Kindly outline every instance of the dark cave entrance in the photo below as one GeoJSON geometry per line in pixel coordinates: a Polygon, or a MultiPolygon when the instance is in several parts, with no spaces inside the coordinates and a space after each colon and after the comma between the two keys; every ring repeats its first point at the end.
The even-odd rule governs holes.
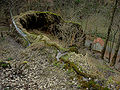
{"type": "Polygon", "coordinates": [[[53,14],[45,13],[35,13],[33,14],[28,14],[19,19],[19,21],[23,28],[24,28],[28,31],[32,31],[36,29],[37,30],[42,31],[46,33],[49,32],[51,34],[55,35],[60,32],[59,31],[58,29],[57,31],[56,25],[60,23],[61,19],[61,17],[53,14]]]}
{"type": "Polygon", "coordinates": [[[65,46],[76,45],[80,47],[81,47],[81,44],[83,47],[83,43],[85,36],[85,35],[82,29],[80,24],[73,22],[68,22],[63,20],[60,16],[50,12],[29,12],[31,13],[27,13],[21,16],[19,16],[19,22],[21,25],[20,27],[25,29],[28,32],[33,34],[37,34],[37,35],[41,34],[41,32],[46,35],[48,34],[53,36],[52,38],[57,39],[65,43],[67,45],[65,46]]]}

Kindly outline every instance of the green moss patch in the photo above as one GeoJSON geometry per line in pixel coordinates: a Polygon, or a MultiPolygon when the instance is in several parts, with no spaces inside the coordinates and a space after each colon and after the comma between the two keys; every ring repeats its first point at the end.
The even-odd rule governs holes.
{"type": "MultiPolygon", "coordinates": [[[[68,72],[66,73],[69,74],[73,72],[77,73],[76,74],[76,78],[77,77],[79,82],[78,87],[80,89],[87,89],[102,90],[110,90],[106,87],[103,87],[96,83],[94,80],[96,77],[93,76],[82,72],[83,71],[80,71],[74,63],[75,62],[71,62],[67,59],[69,58],[68,55],[64,55],[66,56],[61,57],[60,61],[61,60],[60,62],[56,61],[53,62],[53,65],[59,67],[61,67],[62,62],[64,62],[63,69],[64,69],[68,72]],[[84,78],[82,77],[89,78],[93,78],[91,80],[85,81],[81,80],[84,78]]],[[[70,77],[70,79],[73,79],[73,77],[70,77]]]]}
{"type": "Polygon", "coordinates": [[[11,68],[11,67],[10,63],[4,62],[5,61],[0,61],[0,67],[5,68],[3,69],[10,68],[11,68]]]}

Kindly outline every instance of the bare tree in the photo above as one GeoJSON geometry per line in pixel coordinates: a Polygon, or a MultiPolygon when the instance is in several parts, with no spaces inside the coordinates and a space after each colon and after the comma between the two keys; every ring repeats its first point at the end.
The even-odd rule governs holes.
{"type": "Polygon", "coordinates": [[[115,42],[115,37],[119,29],[119,28],[115,31],[114,31],[113,35],[112,39],[113,37],[111,44],[110,42],[111,45],[109,55],[109,64],[111,59],[113,47],[115,42]]]}
{"type": "Polygon", "coordinates": [[[113,22],[115,14],[117,7],[118,0],[116,0],[115,3],[112,14],[111,20],[108,30],[107,37],[102,51],[101,56],[102,60],[104,57],[104,56],[106,49],[107,45],[110,35],[111,29],[113,22]]]}
{"type": "Polygon", "coordinates": [[[114,66],[116,62],[118,51],[119,53],[120,43],[120,29],[119,27],[119,32],[118,41],[115,49],[115,53],[110,63],[110,66],[114,66]]]}

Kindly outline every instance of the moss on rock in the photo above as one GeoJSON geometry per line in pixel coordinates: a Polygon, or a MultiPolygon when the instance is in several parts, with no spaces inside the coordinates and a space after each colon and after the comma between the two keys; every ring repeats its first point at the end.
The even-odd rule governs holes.
{"type": "Polygon", "coordinates": [[[77,79],[78,77],[79,84],[79,88],[83,89],[87,89],[100,90],[110,90],[106,87],[103,87],[98,84],[93,80],[96,78],[98,78],[94,76],[83,72],[79,70],[78,66],[73,63],[75,62],[71,62],[69,59],[69,55],[65,54],[67,55],[62,56],[60,59],[63,63],[64,61],[64,67],[63,68],[67,70],[67,73],[75,72],[76,74],[77,79]],[[82,77],[87,78],[91,78],[91,80],[85,81],[81,80],[84,78],[82,77]]]}
{"type": "Polygon", "coordinates": [[[53,36],[57,37],[57,40],[58,38],[61,43],[61,41],[63,42],[67,45],[65,46],[69,46],[74,44],[78,46],[79,47],[81,47],[82,46],[84,41],[85,35],[82,29],[80,24],[78,23],[65,21],[58,15],[54,13],[50,12],[45,12],[33,11],[29,11],[31,12],[27,12],[23,14],[21,14],[18,16],[16,16],[15,20],[18,26],[22,29],[23,29],[23,32],[27,33],[28,37],[28,40],[29,38],[30,42],[33,42],[31,38],[32,36],[32,38],[36,38],[37,37],[26,32],[34,32],[35,29],[41,32],[42,32],[53,35],[53,36]]]}

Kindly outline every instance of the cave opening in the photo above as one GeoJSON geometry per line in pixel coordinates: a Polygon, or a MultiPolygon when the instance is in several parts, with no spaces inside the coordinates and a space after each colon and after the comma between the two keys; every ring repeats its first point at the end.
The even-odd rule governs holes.
{"type": "Polygon", "coordinates": [[[73,45],[75,44],[76,45],[79,47],[82,45],[83,45],[83,43],[85,35],[82,29],[80,24],[78,23],[73,22],[69,21],[63,21],[65,20],[60,17],[60,16],[50,12],[29,12],[31,13],[26,13],[17,17],[19,18],[17,20],[19,24],[22,29],[24,28],[27,32],[38,35],[42,33],[43,34],[47,35],[53,39],[56,39],[60,41],[61,42],[65,42],[66,46],[73,45]],[[51,37],[52,36],[54,37],[51,37]]]}
{"type": "Polygon", "coordinates": [[[52,34],[55,34],[59,32],[56,27],[56,24],[59,24],[61,19],[62,18],[53,14],[43,13],[36,13],[34,14],[28,14],[23,17],[19,19],[19,21],[23,28],[24,28],[28,31],[31,31],[36,29],[37,30],[45,32],[48,32],[52,34]]]}

